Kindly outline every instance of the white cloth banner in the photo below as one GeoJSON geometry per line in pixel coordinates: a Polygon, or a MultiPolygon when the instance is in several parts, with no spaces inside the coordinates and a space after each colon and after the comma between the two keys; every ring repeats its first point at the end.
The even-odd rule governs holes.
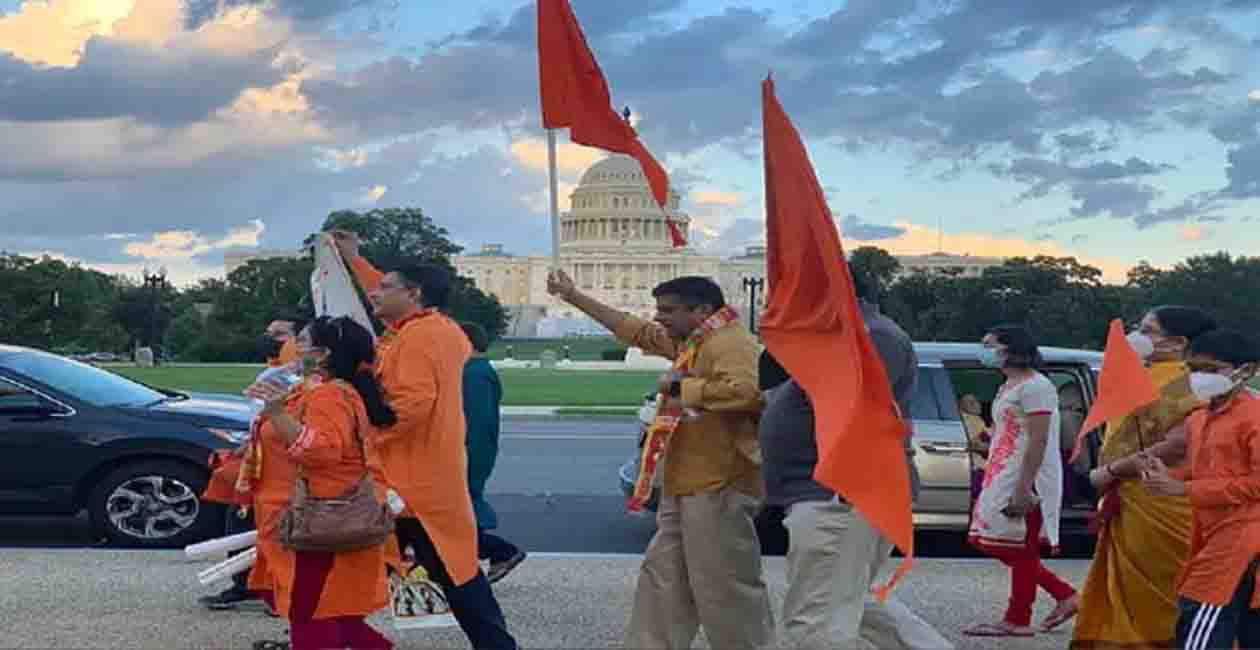
{"type": "Polygon", "coordinates": [[[360,297],[356,289],[356,283],[350,270],[341,255],[330,233],[319,233],[314,249],[315,268],[310,279],[312,300],[316,315],[335,317],[348,316],[366,328],[375,340],[375,334],[369,314],[368,307],[360,297]]]}

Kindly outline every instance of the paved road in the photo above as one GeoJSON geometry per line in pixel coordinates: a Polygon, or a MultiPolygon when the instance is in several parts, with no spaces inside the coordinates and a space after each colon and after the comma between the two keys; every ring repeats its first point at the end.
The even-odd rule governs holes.
{"type": "MultiPolygon", "coordinates": [[[[531,551],[582,553],[640,553],[655,529],[652,519],[627,515],[617,480],[617,470],[637,447],[637,422],[629,417],[574,418],[509,417],[504,420],[499,462],[487,490],[500,516],[500,533],[531,551]]],[[[80,547],[94,545],[86,521],[42,518],[0,518],[0,547],[80,547]]],[[[975,556],[958,535],[926,534],[918,542],[920,554],[941,557],[975,556]]],[[[781,554],[785,539],[765,539],[768,554],[781,554]]]]}
{"type": "MultiPolygon", "coordinates": [[[[207,612],[197,604],[196,597],[217,588],[198,585],[195,574],[209,562],[190,562],[177,552],[84,552],[21,548],[0,553],[0,574],[6,579],[0,597],[0,648],[48,648],[243,649],[260,639],[284,639],[285,621],[268,617],[255,606],[234,612],[207,612]]],[[[510,629],[524,648],[617,648],[629,613],[639,561],[637,556],[588,556],[534,556],[494,589],[505,611],[510,629]]],[[[1019,642],[961,638],[958,630],[972,622],[996,619],[1005,605],[1009,573],[996,561],[921,560],[895,594],[960,649],[992,649],[1049,650],[1067,647],[1071,628],[1019,642]]],[[[397,641],[400,650],[427,648],[468,648],[467,643],[456,630],[393,632],[387,619],[374,616],[373,624],[397,641]]],[[[763,565],[775,612],[779,612],[784,591],[783,561],[772,557],[763,565]]],[[[1079,585],[1087,564],[1081,561],[1053,561],[1052,569],[1079,585]]],[[[1051,605],[1043,594],[1037,605],[1037,621],[1046,615],[1051,605]]]]}

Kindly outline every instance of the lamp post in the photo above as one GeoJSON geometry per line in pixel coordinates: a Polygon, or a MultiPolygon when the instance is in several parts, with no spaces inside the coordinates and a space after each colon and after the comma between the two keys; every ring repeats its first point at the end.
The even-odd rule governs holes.
{"type": "Polygon", "coordinates": [[[146,268],[143,273],[144,286],[150,291],[150,313],[147,342],[149,347],[153,352],[155,366],[157,362],[158,336],[159,326],[158,326],[161,292],[165,285],[165,278],[166,272],[165,268],[160,268],[157,273],[152,273],[146,268]]]}
{"type": "Polygon", "coordinates": [[[748,294],[749,298],[749,310],[748,314],[749,322],[749,329],[752,333],[756,334],[757,291],[764,289],[765,279],[757,277],[747,277],[742,279],[742,287],[744,292],[748,294]]]}

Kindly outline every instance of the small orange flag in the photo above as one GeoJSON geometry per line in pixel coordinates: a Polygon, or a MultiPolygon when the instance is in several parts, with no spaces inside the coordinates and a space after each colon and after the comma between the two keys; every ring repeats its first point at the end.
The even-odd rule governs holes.
{"type": "Polygon", "coordinates": [[[1088,433],[1104,423],[1127,416],[1141,408],[1156,402],[1159,398],[1159,392],[1138,354],[1126,339],[1122,320],[1116,319],[1111,322],[1099,379],[1098,394],[1079,433],[1071,458],[1075,460],[1083,449],[1088,433]]]}
{"type": "MultiPolygon", "coordinates": [[[[547,129],[570,128],[570,139],[575,143],[629,155],[637,160],[647,178],[656,202],[665,210],[669,199],[669,183],[666,171],[639,140],[635,129],[612,108],[609,86],[572,10],[568,0],[537,0],[537,19],[540,85],[543,125],[547,129]]],[[[674,247],[686,246],[685,236],[678,224],[666,214],[666,221],[674,247]]]]}
{"type": "Polygon", "coordinates": [[[834,220],[801,138],[774,94],[774,82],[768,78],[762,83],[769,303],[761,322],[761,333],[770,352],[809,395],[814,406],[819,460],[813,477],[842,496],[907,557],[888,584],[875,590],[881,601],[912,564],[914,542],[910,480],[904,443],[910,429],[901,417],[883,364],[866,330],[834,220]]]}

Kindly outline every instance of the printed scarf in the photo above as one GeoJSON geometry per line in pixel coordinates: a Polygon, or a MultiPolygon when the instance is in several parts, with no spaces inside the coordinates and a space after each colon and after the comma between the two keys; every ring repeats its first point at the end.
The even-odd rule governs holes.
{"type": "MultiPolygon", "coordinates": [[[[657,401],[657,410],[653,421],[649,427],[643,447],[639,472],[633,493],[628,504],[629,512],[641,512],[651,496],[653,480],[659,463],[667,450],[669,440],[681,421],[684,410],[680,399],[672,398],[664,393],[659,393],[657,401]]],[[[700,347],[711,333],[738,321],[739,315],[733,308],[726,306],[711,315],[687,337],[674,361],[672,371],[678,375],[687,375],[692,370],[700,347]]]]}
{"type": "MultiPolygon", "coordinates": [[[[259,414],[251,423],[250,435],[245,445],[242,455],[242,462],[235,486],[238,497],[238,502],[249,504],[253,502],[254,492],[262,472],[263,448],[260,432],[266,417],[259,414]]],[[[300,400],[305,390],[307,382],[314,384],[320,383],[320,375],[313,375],[301,384],[297,385],[286,398],[286,406],[300,400]]],[[[249,510],[249,505],[242,505],[241,511],[245,512],[249,510]]]]}

